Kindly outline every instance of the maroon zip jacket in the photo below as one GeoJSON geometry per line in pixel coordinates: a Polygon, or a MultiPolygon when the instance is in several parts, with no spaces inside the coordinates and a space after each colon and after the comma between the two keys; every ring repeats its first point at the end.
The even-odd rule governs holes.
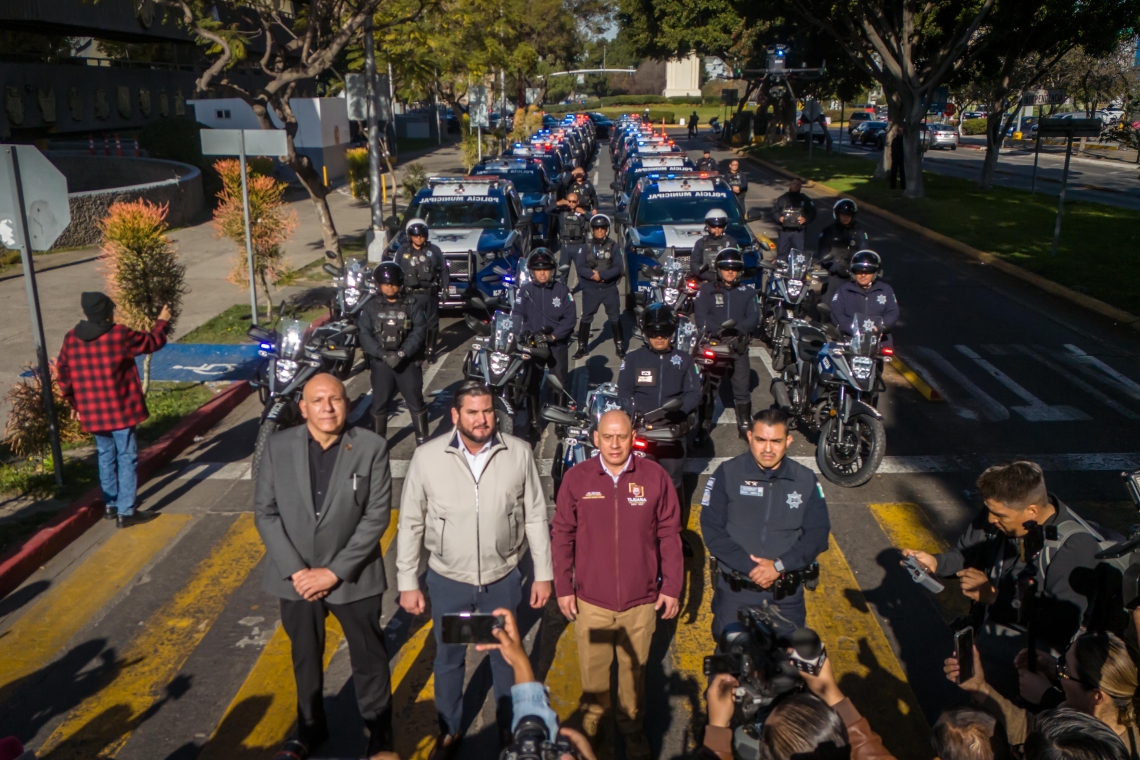
{"type": "Polygon", "coordinates": [[[635,454],[616,484],[599,457],[594,457],[568,470],[558,491],[556,512],[552,524],[552,546],[555,591],[558,597],[574,595],[590,604],[618,612],[656,601],[658,593],[679,599],[683,581],[683,561],[680,536],[680,506],[669,476],[658,464],[635,454]]]}

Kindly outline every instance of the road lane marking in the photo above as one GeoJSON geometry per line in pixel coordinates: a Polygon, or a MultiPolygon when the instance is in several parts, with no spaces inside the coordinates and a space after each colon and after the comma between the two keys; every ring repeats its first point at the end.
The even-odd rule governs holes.
{"type": "MultiPolygon", "coordinates": [[[[916,346],[911,350],[936,366],[969,394],[973,397],[968,401],[956,400],[957,394],[950,394],[943,388],[938,388],[941,394],[955,407],[971,411],[976,419],[978,413],[990,421],[1003,421],[1009,419],[1009,411],[1001,404],[986,393],[946,359],[933,349],[922,346],[916,346]],[[978,409],[971,409],[974,405],[978,409]]],[[[959,416],[969,416],[963,414],[959,410],[959,416]]],[[[929,383],[930,378],[926,377],[929,383]]]]}
{"type": "Polygon", "coordinates": [[[941,402],[945,400],[937,389],[912,369],[896,354],[887,366],[905,379],[926,399],[933,402],[941,402]]]}
{"type": "Polygon", "coordinates": [[[770,379],[774,379],[778,376],[773,367],[770,354],[765,346],[749,347],[749,354],[750,358],[758,358],[767,372],[770,379]]]}
{"type": "Polygon", "coordinates": [[[1010,408],[1029,422],[1084,421],[1091,419],[1088,415],[1072,406],[1062,405],[1048,405],[981,356],[965,345],[955,345],[956,349],[1005,387],[1026,402],[1028,406],[1014,406],[1010,408]]]}
{"type": "Polygon", "coordinates": [[[1065,348],[1081,363],[1095,367],[1112,379],[1135,398],[1140,399],[1140,384],[1129,378],[1096,357],[1086,353],[1083,349],[1071,344],[1064,344],[1065,348]]]}
{"type": "MultiPolygon", "coordinates": [[[[199,760],[224,760],[233,756],[236,748],[243,750],[273,749],[279,747],[289,737],[296,720],[297,694],[292,664],[291,643],[283,627],[279,624],[224,713],[221,720],[199,755],[199,760]]],[[[344,636],[342,628],[334,615],[326,617],[326,639],[322,666],[327,669],[344,636]]],[[[398,510],[393,510],[389,524],[380,540],[381,556],[386,554],[396,535],[398,522],[398,510]]],[[[393,678],[393,690],[397,682],[393,678]]]]}
{"type": "Polygon", "coordinates": [[[1080,389],[1087,395],[1094,398],[1128,419],[1140,419],[1140,415],[1128,408],[1082,379],[1075,376],[1064,368],[1058,366],[1052,362],[1041,352],[1020,344],[1015,344],[1013,348],[1021,353],[1034,359],[1056,374],[1080,389]]]}
{"type": "Polygon", "coordinates": [[[242,513],[206,558],[199,563],[184,586],[142,625],[140,633],[127,645],[116,663],[117,673],[113,681],[72,710],[38,750],[37,754],[57,760],[86,760],[97,757],[114,757],[142,723],[169,700],[181,697],[181,689],[171,682],[221,613],[231,595],[244,581],[266,552],[251,513],[242,513]]]}
{"type": "Polygon", "coordinates": [[[156,519],[127,531],[118,530],[67,577],[44,594],[0,639],[0,705],[9,698],[8,689],[20,679],[48,665],[79,630],[113,599],[190,520],[190,515],[160,514],[156,519]]]}

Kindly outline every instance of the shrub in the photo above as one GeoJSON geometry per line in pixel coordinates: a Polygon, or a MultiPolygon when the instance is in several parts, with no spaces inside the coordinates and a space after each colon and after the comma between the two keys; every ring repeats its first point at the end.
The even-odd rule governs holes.
{"type": "MultiPolygon", "coordinates": [[[[462,160],[465,171],[469,171],[479,162],[478,139],[476,131],[470,131],[464,135],[461,143],[462,155],[462,160]]],[[[499,142],[494,135],[483,133],[483,149],[482,154],[484,158],[495,157],[498,153],[499,142]]]]}
{"type": "Polygon", "coordinates": [[[369,152],[366,147],[349,148],[345,153],[346,161],[346,171],[350,186],[351,193],[353,198],[370,199],[369,152]]]}
{"type": "MultiPolygon", "coordinates": [[[[10,407],[5,429],[6,441],[13,453],[24,458],[39,457],[41,470],[44,465],[43,456],[50,443],[50,435],[47,417],[43,401],[43,392],[38,367],[29,364],[25,366],[31,377],[22,377],[7,391],[6,400],[10,407]]],[[[79,421],[74,418],[73,409],[68,401],[63,397],[59,387],[55,364],[50,363],[50,372],[54,405],[57,417],[61,443],[81,443],[87,439],[87,434],[81,429],[79,421]]]]}
{"type": "Polygon", "coordinates": [[[664,120],[667,123],[676,123],[675,113],[672,111],[653,109],[649,109],[649,120],[654,123],[659,124],[664,120]]]}
{"type": "Polygon", "coordinates": [[[413,200],[416,193],[427,185],[428,178],[427,171],[423,164],[416,162],[406,165],[402,185],[402,194],[404,199],[409,203],[413,200]]]}
{"type": "Polygon", "coordinates": [[[988,120],[984,118],[978,118],[976,119],[969,119],[964,121],[961,128],[962,133],[966,135],[985,135],[987,130],[987,124],[988,120]]]}
{"type": "MultiPolygon", "coordinates": [[[[296,212],[284,208],[283,195],[287,185],[273,178],[247,172],[252,247],[254,262],[254,277],[260,284],[267,303],[267,319],[272,320],[272,295],[270,287],[292,274],[284,258],[281,245],[289,239],[297,224],[296,212]]],[[[242,205],[240,168],[238,160],[224,159],[216,162],[215,167],[224,185],[219,197],[220,203],[214,214],[213,224],[218,237],[226,237],[238,244],[232,267],[227,280],[243,288],[249,287],[244,223],[242,205]]]]}
{"type": "MultiPolygon", "coordinates": [[[[107,287],[116,304],[118,320],[132,329],[146,331],[152,329],[164,305],[168,305],[172,313],[171,326],[176,322],[181,310],[182,300],[188,290],[185,284],[185,267],[180,263],[175,249],[166,233],[168,227],[166,220],[168,205],[157,205],[143,199],[112,204],[100,225],[103,237],[100,260],[103,265],[107,287]]],[[[144,395],[149,390],[151,354],[145,356],[142,388],[144,395]]]]}

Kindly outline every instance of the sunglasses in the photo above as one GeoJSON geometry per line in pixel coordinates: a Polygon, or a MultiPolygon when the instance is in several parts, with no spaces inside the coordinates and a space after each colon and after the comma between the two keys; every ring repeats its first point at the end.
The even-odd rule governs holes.
{"type": "Polygon", "coordinates": [[[1100,688],[1091,684],[1083,680],[1072,675],[1068,671],[1066,656],[1067,652],[1057,656],[1055,662],[1055,668],[1058,678],[1072,681],[1089,690],[1100,688]]]}

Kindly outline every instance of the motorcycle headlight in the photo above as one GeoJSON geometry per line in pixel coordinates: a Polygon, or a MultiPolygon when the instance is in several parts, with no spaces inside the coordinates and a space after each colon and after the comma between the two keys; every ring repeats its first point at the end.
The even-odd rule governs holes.
{"type": "Polygon", "coordinates": [[[284,359],[279,359],[276,363],[275,375],[278,382],[286,384],[295,376],[299,367],[298,362],[284,359]]]}
{"type": "Polygon", "coordinates": [[[282,357],[298,357],[303,349],[302,333],[298,330],[289,330],[281,337],[281,347],[279,352],[282,357]]]}
{"type": "Polygon", "coordinates": [[[786,282],[786,286],[789,296],[796,298],[801,294],[804,284],[802,280],[797,280],[793,279],[786,282]]]}
{"type": "Polygon", "coordinates": [[[851,364],[852,376],[857,380],[863,381],[868,380],[872,372],[874,361],[868,357],[852,357],[851,364]]]}
{"type": "Polygon", "coordinates": [[[499,352],[493,352],[490,356],[490,368],[492,373],[496,375],[502,374],[507,368],[510,362],[510,355],[499,352]]]}
{"type": "Polygon", "coordinates": [[[663,297],[665,304],[669,306],[673,306],[676,304],[678,297],[678,289],[674,288],[665,288],[663,297]]]}
{"type": "Polygon", "coordinates": [[[351,308],[355,306],[360,300],[360,291],[354,287],[345,290],[344,295],[344,299],[346,307],[351,308]]]}

